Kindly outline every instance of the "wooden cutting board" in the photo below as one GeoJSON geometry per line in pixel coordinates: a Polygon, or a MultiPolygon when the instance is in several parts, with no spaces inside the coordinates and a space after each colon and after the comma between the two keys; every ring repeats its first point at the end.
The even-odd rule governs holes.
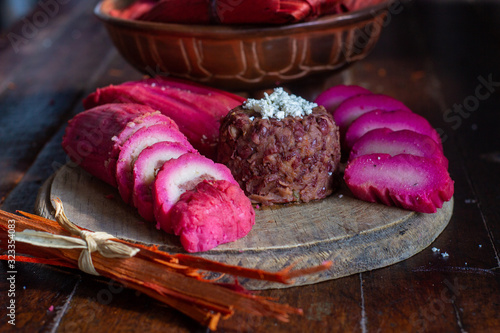
{"type": "MultiPolygon", "coordinates": [[[[328,271],[296,279],[294,286],[310,284],[387,266],[406,259],[429,246],[447,225],[452,215],[453,201],[447,202],[436,214],[423,214],[377,204],[364,202],[353,198],[347,189],[343,188],[326,199],[305,204],[279,205],[256,209],[256,224],[246,237],[235,242],[221,245],[210,251],[195,255],[229,264],[274,271],[280,270],[293,264],[298,268],[319,264],[326,260],[333,260],[333,266],[328,271]]],[[[104,231],[121,238],[148,244],[158,244],[161,249],[171,253],[185,253],[177,237],[156,229],[154,225],[144,222],[133,208],[123,203],[116,189],[93,177],[80,168],[67,165],[54,174],[41,188],[36,205],[36,211],[39,215],[53,219],[51,198],[58,197],[63,201],[66,214],[76,225],[95,231],[104,231]]],[[[241,279],[241,283],[248,289],[284,288],[289,285],[241,279]]]]}

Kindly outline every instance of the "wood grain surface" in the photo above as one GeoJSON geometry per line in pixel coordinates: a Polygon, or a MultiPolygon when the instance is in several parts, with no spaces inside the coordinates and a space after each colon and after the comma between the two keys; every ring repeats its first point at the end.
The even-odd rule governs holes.
{"type": "MultiPolygon", "coordinates": [[[[455,183],[453,214],[448,225],[430,246],[438,248],[441,252],[433,252],[428,248],[405,260],[387,267],[314,284],[291,288],[262,290],[259,294],[303,309],[305,315],[292,317],[287,324],[271,319],[239,314],[221,322],[218,332],[230,333],[245,332],[499,332],[500,328],[500,136],[500,4],[495,1],[477,1],[397,0],[384,25],[380,40],[367,58],[350,66],[340,73],[330,73],[305,79],[286,86],[291,92],[312,100],[323,90],[335,84],[359,84],[377,92],[397,97],[415,112],[427,118],[443,135],[444,152],[450,163],[449,172],[455,183]]],[[[68,119],[82,110],[81,99],[98,87],[138,79],[142,76],[119,56],[102,25],[91,13],[97,1],[47,1],[33,1],[33,11],[0,34],[0,208],[12,212],[19,210],[34,212],[38,190],[67,160],[61,146],[62,136],[68,119]],[[57,3],[58,7],[46,22],[27,35],[26,23],[42,16],[41,3],[57,3]],[[23,38],[19,44],[12,44],[12,33],[23,38]]],[[[9,300],[8,266],[2,261],[0,267],[0,331],[8,332],[207,332],[207,328],[145,296],[117,285],[110,280],[90,276],[75,270],[16,262],[16,326],[9,325],[5,310],[9,300]]],[[[254,92],[243,92],[248,97],[254,92]]]]}
{"type": "MultiPolygon", "coordinates": [[[[424,214],[357,200],[344,188],[325,199],[305,204],[277,205],[256,208],[256,224],[247,236],[234,242],[220,245],[216,248],[196,255],[233,265],[276,271],[283,269],[293,264],[297,269],[320,264],[327,260],[333,261],[333,267],[325,272],[295,279],[293,286],[245,279],[240,281],[247,289],[262,289],[279,288],[309,284],[371,270],[393,264],[408,258],[429,246],[448,224],[453,210],[453,201],[448,202],[436,214],[424,214]]],[[[119,238],[157,246],[170,253],[185,253],[177,237],[156,229],[154,224],[144,222],[134,208],[123,203],[117,190],[79,168],[69,164],[60,169],[40,191],[35,209],[38,215],[53,219],[51,199],[59,198],[63,201],[66,215],[79,226],[94,231],[104,231],[119,238]]]]}

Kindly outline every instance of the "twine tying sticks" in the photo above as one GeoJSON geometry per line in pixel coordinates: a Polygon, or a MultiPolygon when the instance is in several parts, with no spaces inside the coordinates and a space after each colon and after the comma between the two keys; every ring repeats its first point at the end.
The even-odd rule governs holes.
{"type": "Polygon", "coordinates": [[[68,219],[64,212],[63,205],[59,197],[53,200],[56,209],[55,216],[56,221],[66,230],[79,238],[60,235],[55,235],[50,233],[32,230],[26,230],[16,233],[15,238],[16,242],[22,242],[31,244],[37,246],[66,249],[83,249],[79,256],[78,265],[79,269],[86,273],[99,276],[100,274],[95,270],[90,253],[97,251],[103,256],[107,258],[129,258],[134,256],[139,252],[139,248],[133,248],[121,243],[110,240],[117,237],[104,232],[93,232],[80,229],[68,219]]]}

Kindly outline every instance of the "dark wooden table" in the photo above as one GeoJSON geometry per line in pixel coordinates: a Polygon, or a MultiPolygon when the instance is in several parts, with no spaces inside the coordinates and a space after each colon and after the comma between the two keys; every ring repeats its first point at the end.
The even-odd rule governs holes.
{"type": "MultiPolygon", "coordinates": [[[[238,315],[220,323],[220,332],[320,332],[343,331],[368,332],[382,331],[407,332],[485,332],[500,331],[500,22],[500,3],[492,1],[414,1],[404,2],[399,11],[390,14],[380,41],[369,56],[341,73],[308,79],[289,85],[293,92],[313,99],[323,88],[341,82],[365,85],[374,91],[396,96],[442,131],[445,153],[450,161],[450,173],[455,182],[455,204],[453,216],[447,228],[430,247],[406,261],[389,267],[309,286],[266,291],[261,294],[304,309],[304,316],[295,316],[286,324],[274,320],[238,315]],[[433,246],[450,255],[446,258],[432,251],[433,246]]],[[[96,1],[56,1],[49,13],[40,5],[0,37],[0,208],[12,212],[18,210],[33,211],[38,189],[66,160],[60,144],[66,121],[82,110],[81,99],[97,87],[142,77],[124,61],[113,47],[103,27],[91,13],[96,1]]],[[[31,332],[166,332],[203,332],[207,330],[183,315],[131,290],[125,290],[108,280],[89,276],[78,271],[34,264],[16,263],[16,327],[9,325],[6,313],[9,286],[6,263],[0,262],[0,330],[31,332]]]]}

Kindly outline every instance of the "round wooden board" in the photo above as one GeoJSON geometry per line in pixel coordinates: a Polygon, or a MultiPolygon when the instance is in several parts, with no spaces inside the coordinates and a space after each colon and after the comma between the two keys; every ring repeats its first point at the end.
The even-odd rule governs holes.
{"type": "MultiPolygon", "coordinates": [[[[296,268],[308,267],[329,260],[334,261],[331,269],[318,274],[297,278],[292,286],[308,284],[341,277],[390,265],[406,259],[429,246],[447,225],[452,215],[453,201],[447,202],[436,214],[422,214],[383,205],[364,202],[353,198],[347,189],[342,189],[325,200],[297,205],[278,205],[257,209],[255,226],[247,236],[235,242],[221,245],[210,251],[193,255],[234,265],[276,271],[294,264],[296,268]]],[[[157,230],[154,225],[144,222],[133,208],[123,203],[116,189],[93,177],[78,167],[64,166],[45,183],[38,195],[36,211],[39,215],[53,219],[51,198],[59,197],[63,202],[66,214],[77,225],[95,231],[104,231],[123,239],[159,245],[161,249],[171,253],[185,253],[177,237],[157,230]]],[[[242,279],[241,283],[248,289],[284,288],[290,285],[242,279]]]]}

